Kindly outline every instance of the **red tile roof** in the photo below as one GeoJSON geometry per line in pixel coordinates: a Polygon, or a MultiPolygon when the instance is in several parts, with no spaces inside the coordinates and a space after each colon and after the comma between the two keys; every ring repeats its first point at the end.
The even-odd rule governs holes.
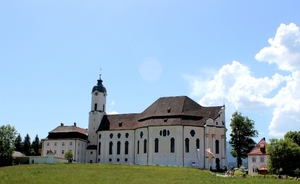
{"type": "Polygon", "coordinates": [[[211,118],[216,119],[219,115],[220,110],[223,106],[208,107],[204,107],[200,105],[188,97],[186,96],[179,96],[175,97],[163,97],[158,99],[141,113],[139,114],[123,114],[109,115],[105,115],[101,122],[100,126],[97,131],[106,130],[111,130],[134,129],[142,127],[153,126],[160,126],[164,125],[166,126],[173,125],[196,126],[204,126],[207,119],[211,117],[211,118]]]}
{"type": "Polygon", "coordinates": [[[62,125],[55,128],[55,129],[49,132],[50,133],[66,133],[75,132],[80,133],[86,135],[87,135],[88,131],[89,130],[85,129],[75,126],[66,126],[62,125]]]}
{"type": "Polygon", "coordinates": [[[265,155],[266,153],[266,144],[267,146],[265,139],[266,138],[262,138],[257,144],[248,154],[249,155],[265,155]]]}

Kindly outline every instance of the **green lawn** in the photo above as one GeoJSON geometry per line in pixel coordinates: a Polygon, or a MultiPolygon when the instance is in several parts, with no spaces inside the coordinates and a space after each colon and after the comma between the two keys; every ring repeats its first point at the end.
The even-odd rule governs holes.
{"type": "Polygon", "coordinates": [[[190,168],[177,167],[157,166],[120,165],[110,164],[55,164],[51,165],[43,164],[32,164],[30,165],[21,165],[4,167],[0,167],[0,183],[10,184],[11,183],[24,183],[28,184],[39,183],[48,184],[65,183],[94,183],[152,183],[220,183],[225,184],[242,183],[244,184],[249,183],[300,183],[299,181],[291,180],[279,180],[271,178],[240,178],[232,177],[234,178],[214,177],[209,171],[190,168]]]}

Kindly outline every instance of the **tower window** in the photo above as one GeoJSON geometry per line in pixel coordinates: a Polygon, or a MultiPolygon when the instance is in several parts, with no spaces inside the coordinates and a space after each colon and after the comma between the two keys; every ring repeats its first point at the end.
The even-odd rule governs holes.
{"type": "Polygon", "coordinates": [[[103,112],[105,112],[105,105],[103,103],[103,112]]]}
{"type": "Polygon", "coordinates": [[[97,111],[97,103],[95,103],[94,106],[94,111],[97,111]]]}

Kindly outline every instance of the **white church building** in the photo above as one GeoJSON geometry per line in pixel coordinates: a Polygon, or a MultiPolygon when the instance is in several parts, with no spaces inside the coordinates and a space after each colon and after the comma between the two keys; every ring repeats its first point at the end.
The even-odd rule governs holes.
{"type": "Polygon", "coordinates": [[[50,132],[48,137],[43,142],[43,155],[49,150],[56,150],[57,156],[63,157],[61,143],[68,144],[67,150],[73,151],[74,158],[77,162],[100,163],[111,163],[151,165],[172,165],[189,167],[210,168],[215,169],[227,166],[226,147],[225,106],[203,107],[188,97],[186,96],[162,97],[158,99],[141,113],[119,114],[111,115],[106,113],[106,103],[107,91],[100,76],[97,84],[93,87],[91,95],[91,108],[89,114],[89,119],[88,130],[81,129],[74,124],[74,126],[66,126],[62,125],[50,132]],[[205,151],[209,147],[215,158],[209,159],[209,154],[205,151]],[[60,144],[60,148],[54,146],[55,142],[60,144]]]}

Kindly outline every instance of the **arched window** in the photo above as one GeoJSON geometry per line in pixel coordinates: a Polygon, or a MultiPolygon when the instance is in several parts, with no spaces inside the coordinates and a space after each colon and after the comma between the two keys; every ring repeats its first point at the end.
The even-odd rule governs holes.
{"type": "Polygon", "coordinates": [[[121,142],[119,140],[117,143],[117,155],[121,154],[120,153],[121,142]]]}
{"type": "Polygon", "coordinates": [[[175,152],[175,140],[176,139],[172,138],[170,140],[170,152],[173,153],[175,152]]]}
{"type": "Polygon", "coordinates": [[[99,142],[98,155],[102,154],[101,153],[101,142],[99,142]]]}
{"type": "Polygon", "coordinates": [[[188,153],[189,153],[189,139],[187,137],[185,140],[185,152],[188,153]]]}
{"type": "Polygon", "coordinates": [[[219,140],[216,140],[215,143],[215,150],[216,154],[219,154],[219,140]]]}
{"type": "Polygon", "coordinates": [[[200,147],[200,141],[197,137],[196,142],[196,148],[199,149],[200,147]]]}
{"type": "Polygon", "coordinates": [[[147,141],[148,140],[144,139],[144,153],[147,153],[147,141]]]}
{"type": "Polygon", "coordinates": [[[94,111],[97,111],[97,103],[95,103],[94,106],[94,111]]]}
{"type": "Polygon", "coordinates": [[[158,153],[159,149],[159,141],[157,137],[155,140],[155,153],[158,153]]]}
{"type": "Polygon", "coordinates": [[[112,150],[113,146],[113,144],[112,140],[109,144],[109,155],[112,155],[113,149],[112,150]]]}
{"type": "Polygon", "coordinates": [[[125,143],[125,155],[129,154],[128,153],[128,149],[129,143],[127,140],[125,143]]]}
{"type": "Polygon", "coordinates": [[[138,139],[137,144],[137,154],[139,154],[139,143],[140,143],[138,139]]]}

